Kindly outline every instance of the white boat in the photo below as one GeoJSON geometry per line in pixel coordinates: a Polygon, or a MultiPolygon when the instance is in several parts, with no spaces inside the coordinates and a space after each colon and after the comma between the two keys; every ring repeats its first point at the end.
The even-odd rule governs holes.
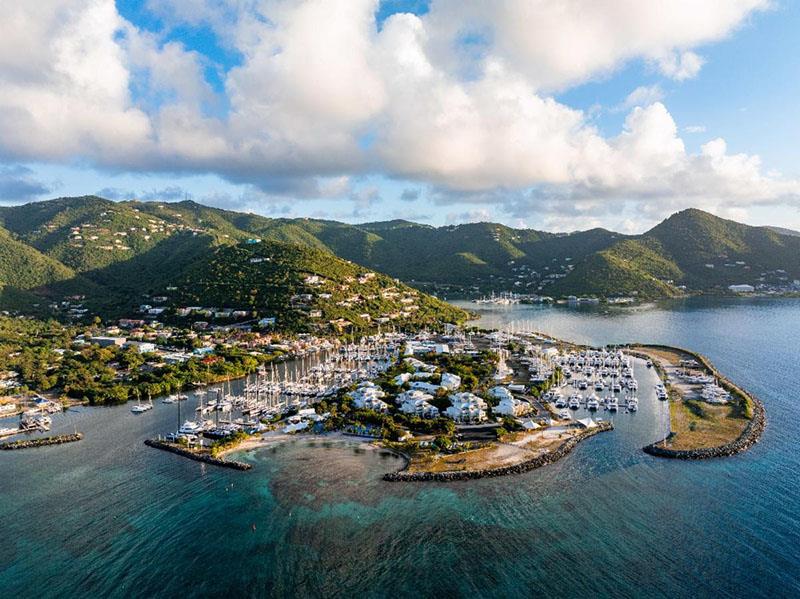
{"type": "Polygon", "coordinates": [[[637,411],[638,409],[638,400],[635,398],[630,398],[627,403],[627,409],[630,411],[637,411]]]}
{"type": "Polygon", "coordinates": [[[647,360],[646,363],[646,367],[648,368],[652,368],[653,364],[651,360],[647,360]]]}
{"type": "Polygon", "coordinates": [[[618,399],[615,397],[611,397],[607,399],[607,403],[606,406],[608,410],[613,411],[617,411],[619,407],[618,403],[618,399]]]}
{"type": "Polygon", "coordinates": [[[589,397],[587,401],[587,409],[592,410],[597,410],[599,407],[599,399],[596,394],[592,393],[589,397]]]}
{"type": "Polygon", "coordinates": [[[559,411],[558,414],[559,419],[566,420],[571,418],[570,415],[569,411],[564,409],[559,411]]]}
{"type": "Polygon", "coordinates": [[[184,435],[194,435],[198,434],[203,431],[203,425],[195,421],[187,420],[183,424],[178,431],[179,434],[184,435]]]}
{"type": "Polygon", "coordinates": [[[569,408],[572,409],[578,409],[580,406],[580,404],[582,397],[581,395],[576,393],[576,394],[571,395],[569,399],[569,408]]]}
{"type": "Polygon", "coordinates": [[[135,414],[143,413],[153,408],[150,404],[144,404],[138,403],[140,404],[137,404],[131,408],[131,412],[135,414]]]}
{"type": "Polygon", "coordinates": [[[173,395],[169,395],[171,396],[168,396],[162,400],[162,403],[167,404],[172,404],[176,402],[177,400],[175,396],[173,395]]]}
{"type": "Polygon", "coordinates": [[[563,396],[559,395],[556,400],[554,404],[556,408],[563,408],[567,406],[567,401],[563,396]]]}

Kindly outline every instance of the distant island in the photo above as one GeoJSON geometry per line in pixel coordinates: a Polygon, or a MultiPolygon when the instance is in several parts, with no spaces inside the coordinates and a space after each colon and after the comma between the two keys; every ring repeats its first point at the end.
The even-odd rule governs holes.
{"type": "Polygon", "coordinates": [[[298,331],[372,330],[377,324],[399,327],[444,321],[461,323],[468,315],[424,293],[445,297],[478,297],[504,293],[535,302],[543,299],[622,302],[703,293],[735,295],[760,293],[775,295],[800,293],[800,235],[780,228],[746,226],[695,209],[679,212],[644,234],[629,236],[601,229],[557,234],[484,222],[436,228],[400,220],[356,225],[309,219],[274,219],[204,206],[190,201],[171,203],[126,201],[119,203],[88,195],[0,208],[0,309],[73,322],[88,322],[93,318],[167,321],[176,324],[203,322],[213,325],[256,321],[298,331]]]}

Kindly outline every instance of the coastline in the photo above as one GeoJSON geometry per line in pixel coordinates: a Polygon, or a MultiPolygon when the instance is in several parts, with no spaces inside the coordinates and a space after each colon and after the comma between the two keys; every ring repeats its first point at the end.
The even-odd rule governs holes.
{"type": "Polygon", "coordinates": [[[389,482],[451,482],[505,476],[515,474],[521,474],[554,463],[567,455],[582,441],[602,432],[613,430],[613,423],[605,421],[597,424],[595,428],[584,430],[582,434],[571,436],[553,450],[517,463],[501,467],[471,470],[438,472],[426,471],[407,472],[406,467],[394,472],[385,474],[383,480],[389,482]]]}
{"type": "Polygon", "coordinates": [[[753,413],[742,431],[737,437],[726,443],[714,447],[672,448],[667,446],[673,433],[662,439],[654,442],[642,448],[645,453],[658,457],[687,460],[698,460],[732,456],[747,450],[758,442],[766,427],[766,411],[762,402],[753,395],[734,383],[719,371],[707,357],[694,351],[683,348],[659,344],[628,344],[629,351],[640,352],[649,358],[658,361],[659,366],[663,369],[660,358],[653,354],[648,352],[648,348],[657,350],[659,349],[682,353],[690,356],[716,378],[720,386],[728,392],[751,405],[753,413]]]}

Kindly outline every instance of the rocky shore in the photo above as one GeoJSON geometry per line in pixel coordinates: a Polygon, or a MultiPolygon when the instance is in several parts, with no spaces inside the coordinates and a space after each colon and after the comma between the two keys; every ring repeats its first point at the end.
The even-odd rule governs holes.
{"type": "Polygon", "coordinates": [[[79,441],[84,437],[82,433],[69,434],[22,440],[0,443],[0,450],[12,450],[23,449],[55,445],[79,441]]]}
{"type": "Polygon", "coordinates": [[[614,425],[610,422],[599,422],[596,428],[588,429],[581,434],[568,439],[554,450],[516,464],[497,468],[463,471],[433,472],[409,472],[401,470],[384,475],[383,480],[391,482],[447,482],[504,476],[524,473],[555,462],[562,458],[572,451],[578,443],[601,432],[612,430],[614,425]]]}
{"type": "Polygon", "coordinates": [[[736,440],[718,447],[683,450],[672,449],[664,446],[664,440],[644,447],[643,451],[654,456],[676,459],[693,460],[706,459],[731,456],[748,449],[758,441],[766,425],[765,409],[760,401],[751,397],[753,405],[753,416],[743,432],[736,440]]]}
{"type": "Polygon", "coordinates": [[[145,445],[166,451],[197,461],[217,466],[229,468],[242,471],[250,470],[252,465],[244,462],[220,459],[212,456],[206,453],[198,453],[168,442],[154,439],[148,439],[144,441],[145,445]]]}

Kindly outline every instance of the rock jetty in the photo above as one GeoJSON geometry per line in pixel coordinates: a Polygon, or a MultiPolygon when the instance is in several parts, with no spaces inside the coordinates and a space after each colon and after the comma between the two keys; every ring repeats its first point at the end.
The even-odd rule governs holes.
{"type": "Polygon", "coordinates": [[[39,438],[11,441],[10,442],[0,443],[0,450],[14,450],[56,445],[78,441],[83,438],[83,433],[75,433],[73,434],[59,435],[39,438]]]}
{"type": "Polygon", "coordinates": [[[430,472],[409,472],[402,470],[385,474],[383,480],[391,482],[449,482],[521,474],[558,461],[572,451],[579,442],[601,432],[613,429],[613,425],[610,421],[598,422],[596,427],[588,430],[579,435],[571,437],[554,450],[513,465],[487,469],[460,471],[430,472]]]}
{"type": "Polygon", "coordinates": [[[243,471],[251,470],[252,465],[247,463],[233,460],[226,460],[214,457],[207,453],[201,453],[192,451],[172,443],[160,440],[152,439],[148,439],[144,441],[145,445],[166,451],[197,461],[217,466],[243,471]]]}
{"type": "Polygon", "coordinates": [[[758,441],[766,426],[765,410],[762,403],[758,399],[751,397],[753,408],[753,416],[740,436],[732,442],[720,446],[709,448],[702,448],[683,450],[673,449],[663,445],[669,438],[644,447],[643,451],[653,456],[677,459],[692,460],[706,459],[722,457],[728,457],[747,450],[758,441]]]}

